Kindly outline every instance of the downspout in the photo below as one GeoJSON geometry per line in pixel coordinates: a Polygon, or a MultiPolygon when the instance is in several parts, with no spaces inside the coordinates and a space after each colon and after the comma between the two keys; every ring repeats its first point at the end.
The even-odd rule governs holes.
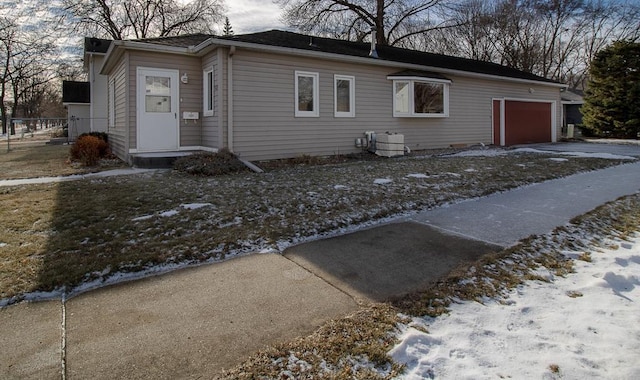
{"type": "Polygon", "coordinates": [[[227,129],[227,147],[229,151],[233,152],[233,56],[236,50],[235,46],[231,46],[228,54],[227,61],[227,102],[228,106],[227,115],[228,120],[227,129]]]}

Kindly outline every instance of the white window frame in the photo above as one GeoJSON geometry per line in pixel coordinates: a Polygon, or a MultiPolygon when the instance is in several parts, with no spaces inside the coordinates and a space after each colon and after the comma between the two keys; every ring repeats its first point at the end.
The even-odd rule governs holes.
{"type": "Polygon", "coordinates": [[[109,78],[108,85],[108,113],[109,117],[108,124],[109,128],[115,128],[115,114],[116,116],[115,109],[115,78],[109,78]]]}
{"type": "Polygon", "coordinates": [[[444,79],[439,79],[423,77],[388,77],[387,79],[393,80],[393,85],[392,89],[393,93],[393,117],[437,118],[449,117],[449,87],[452,81],[444,79]],[[415,113],[414,85],[419,82],[420,83],[443,85],[443,113],[415,113]],[[409,97],[408,112],[401,112],[397,111],[396,83],[407,83],[409,87],[408,91],[412,96],[409,97]]]}
{"type": "Polygon", "coordinates": [[[334,117],[355,117],[355,76],[342,75],[334,74],[334,117]],[[338,111],[338,81],[349,81],[349,112],[342,112],[338,111]]]}
{"type": "Polygon", "coordinates": [[[295,117],[319,117],[319,73],[315,72],[299,71],[295,71],[295,76],[294,80],[295,84],[295,94],[294,101],[295,117]],[[299,93],[298,82],[300,77],[308,77],[312,78],[313,82],[313,86],[312,93],[313,99],[312,104],[314,109],[310,111],[299,109],[299,93]]]}
{"type": "Polygon", "coordinates": [[[215,95],[214,90],[215,84],[214,71],[212,67],[203,71],[203,116],[208,117],[214,116],[215,102],[215,95]],[[210,75],[211,77],[211,82],[208,81],[210,75]],[[211,102],[209,107],[209,99],[211,102]]]}

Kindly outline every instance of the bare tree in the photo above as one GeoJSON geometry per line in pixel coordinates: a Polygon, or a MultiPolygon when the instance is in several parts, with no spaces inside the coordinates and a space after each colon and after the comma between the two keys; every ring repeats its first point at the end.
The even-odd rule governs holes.
{"type": "Polygon", "coordinates": [[[46,26],[46,20],[35,3],[25,7],[14,6],[3,10],[4,17],[0,17],[0,59],[3,63],[0,67],[0,111],[3,133],[7,132],[8,115],[15,116],[28,116],[26,104],[27,95],[47,85],[55,76],[55,62],[53,58],[55,50],[53,39],[46,26]]]}
{"type": "Polygon", "coordinates": [[[208,33],[213,32],[217,23],[221,20],[224,9],[223,0],[193,0],[189,1],[167,0],[63,0],[67,21],[73,25],[75,29],[89,35],[120,40],[130,38],[140,39],[154,37],[172,36],[186,33],[203,32],[208,33]]]}
{"type": "Polygon", "coordinates": [[[441,53],[494,62],[567,83],[572,87],[583,88],[590,63],[596,53],[616,39],[638,40],[640,33],[640,5],[630,1],[580,0],[501,0],[493,2],[478,0],[466,0],[449,8],[451,14],[447,17],[457,26],[419,36],[422,40],[419,47],[441,53]]]}
{"type": "Polygon", "coordinates": [[[275,0],[284,8],[284,19],[288,25],[302,31],[350,40],[361,41],[370,34],[371,30],[375,30],[377,44],[386,45],[406,46],[413,37],[427,32],[450,27],[455,24],[443,18],[446,8],[453,1],[437,0],[418,1],[408,0],[275,0]]]}

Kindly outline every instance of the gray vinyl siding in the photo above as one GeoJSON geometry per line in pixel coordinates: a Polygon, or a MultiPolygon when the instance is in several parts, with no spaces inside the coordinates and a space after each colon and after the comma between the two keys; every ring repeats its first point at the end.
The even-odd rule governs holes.
{"type": "Polygon", "coordinates": [[[129,105],[127,87],[127,62],[128,58],[125,54],[108,79],[109,82],[113,78],[115,87],[114,112],[115,119],[112,127],[109,127],[109,141],[113,153],[123,160],[127,160],[128,150],[128,141],[125,139],[128,134],[127,114],[129,109],[129,105]]]}
{"type": "MultiPolygon", "coordinates": [[[[216,50],[203,57],[202,70],[203,72],[210,69],[213,69],[213,83],[214,81],[213,94],[214,98],[213,103],[213,116],[204,116],[204,100],[201,100],[202,108],[202,146],[210,148],[217,148],[221,147],[220,128],[220,123],[221,101],[222,94],[221,90],[223,81],[221,65],[219,63],[218,50],[216,50]]],[[[201,95],[204,96],[204,91],[201,95]]]]}
{"type": "Polygon", "coordinates": [[[137,108],[137,68],[166,69],[179,70],[179,79],[186,73],[188,77],[188,84],[179,81],[179,103],[178,116],[180,120],[180,147],[200,146],[202,139],[202,64],[201,58],[180,55],[156,53],[139,51],[129,51],[129,95],[131,107],[129,114],[129,137],[132,150],[137,147],[137,132],[136,128],[137,108]],[[200,116],[198,120],[182,120],[182,112],[198,112],[200,116]]]}
{"type": "Polygon", "coordinates": [[[393,82],[386,77],[401,70],[393,67],[371,66],[248,51],[238,49],[233,57],[233,90],[234,113],[233,118],[234,152],[249,160],[271,159],[301,155],[327,155],[357,152],[354,140],[370,130],[379,133],[387,131],[405,134],[405,145],[413,150],[446,147],[452,144],[492,144],[492,98],[511,98],[556,101],[556,124],[559,130],[560,106],[559,89],[555,87],[513,83],[507,81],[471,78],[444,74],[450,79],[449,118],[393,118],[393,82]],[[294,117],[294,76],[296,70],[319,73],[319,117],[294,117]],[[334,118],[334,74],[355,76],[355,118],[334,118]]]}

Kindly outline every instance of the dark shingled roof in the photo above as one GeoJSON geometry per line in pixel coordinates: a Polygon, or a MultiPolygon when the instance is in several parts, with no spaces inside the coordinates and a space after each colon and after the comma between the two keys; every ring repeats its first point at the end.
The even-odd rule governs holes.
{"type": "MultiPolygon", "coordinates": [[[[493,63],[457,57],[387,46],[377,46],[377,53],[380,60],[412,64],[497,76],[552,83],[558,82],[526,72],[493,63]]],[[[219,37],[221,39],[266,45],[337,54],[359,57],[369,57],[371,43],[355,42],[304,35],[291,32],[276,30],[268,31],[250,34],[219,37]]]]}
{"type": "Polygon", "coordinates": [[[226,36],[218,36],[203,34],[196,34],[172,37],[166,37],[135,40],[136,41],[167,46],[182,47],[186,48],[196,46],[210,38],[254,44],[328,53],[393,62],[411,64],[481,74],[527,80],[560,84],[555,81],[516,69],[489,62],[388,46],[377,46],[378,58],[369,57],[371,43],[355,42],[300,34],[286,31],[271,30],[267,31],[249,34],[226,36]]]}
{"type": "Polygon", "coordinates": [[[90,37],[85,37],[84,44],[84,49],[85,53],[105,53],[107,52],[112,41],[110,40],[96,38],[90,37]]]}
{"type": "Polygon", "coordinates": [[[140,42],[149,43],[167,46],[179,47],[188,48],[186,47],[196,46],[210,38],[214,37],[213,35],[205,34],[188,34],[190,35],[185,35],[169,37],[165,37],[151,38],[134,40],[132,41],[140,42]]]}
{"type": "Polygon", "coordinates": [[[67,81],[63,81],[62,92],[62,99],[63,103],[90,103],[90,83],[88,82],[67,81]]]}

